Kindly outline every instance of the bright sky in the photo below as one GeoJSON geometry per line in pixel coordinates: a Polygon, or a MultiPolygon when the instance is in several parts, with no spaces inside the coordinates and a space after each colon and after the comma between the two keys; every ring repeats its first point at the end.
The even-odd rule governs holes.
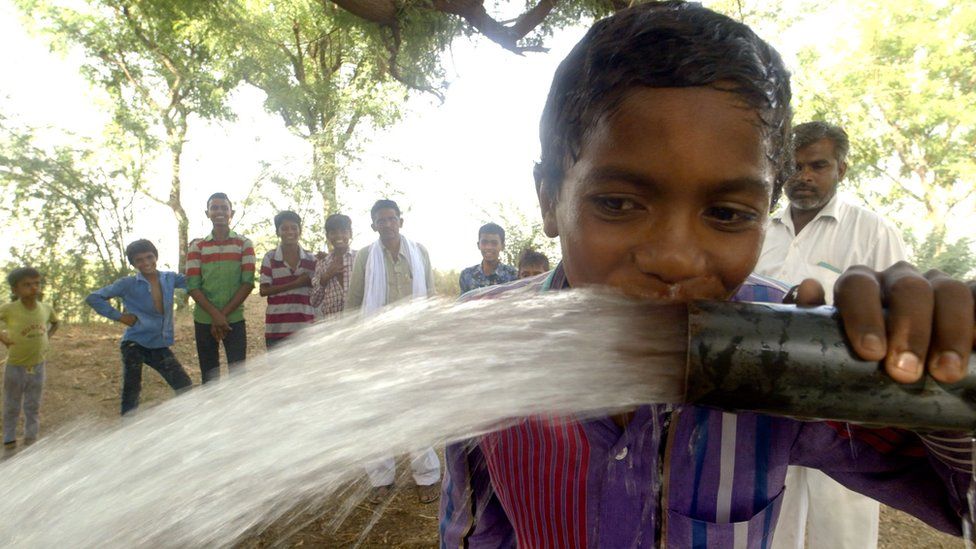
{"type": "MultiPolygon", "coordinates": [[[[351,176],[361,190],[340,189],[340,198],[354,223],[355,247],[371,242],[368,209],[389,188],[405,211],[403,233],[428,246],[435,268],[458,269],[481,261],[475,245],[477,228],[487,219],[483,212],[502,202],[534,219],[538,215],[530,169],[538,156],[538,121],[554,68],[586,30],[582,27],[562,30],[546,42],[551,52],[519,57],[483,39],[458,39],[447,59],[451,83],[443,105],[427,95],[411,98],[406,119],[395,127],[375,134],[351,176]]],[[[210,227],[203,213],[206,196],[220,189],[236,200],[243,199],[261,172],[260,161],[268,162],[283,175],[308,173],[310,152],[305,142],[289,133],[278,117],[263,111],[261,91],[244,88],[231,101],[239,120],[222,124],[191,123],[183,161],[184,204],[190,215],[190,238],[208,233],[210,227]]],[[[82,56],[50,53],[42,37],[28,35],[9,0],[0,0],[0,49],[16,54],[0,56],[0,97],[5,115],[16,114],[17,122],[63,129],[82,135],[99,136],[108,110],[104,98],[77,73],[82,56]]],[[[176,261],[175,223],[167,209],[154,205],[140,213],[132,238],[147,237],[159,243],[162,263],[172,268],[176,261]]],[[[802,40],[823,39],[841,32],[844,18],[826,15],[805,22],[798,32],[772,39],[791,66],[802,40]]],[[[29,234],[20,233],[0,245],[0,257],[29,234]]],[[[152,179],[160,189],[164,188],[169,176],[163,168],[152,179]]],[[[246,212],[249,221],[269,215],[263,212],[246,212]]],[[[283,202],[274,206],[283,209],[293,206],[283,202]]]]}

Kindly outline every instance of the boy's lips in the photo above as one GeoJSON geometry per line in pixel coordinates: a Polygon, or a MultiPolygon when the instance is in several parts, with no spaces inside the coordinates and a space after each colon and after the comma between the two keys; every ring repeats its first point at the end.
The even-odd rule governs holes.
{"type": "Polygon", "coordinates": [[[706,277],[708,278],[698,278],[674,284],[660,283],[628,285],[622,288],[624,293],[633,297],[655,301],[671,303],[685,303],[696,300],[722,300],[727,299],[728,293],[718,278],[706,277]]]}

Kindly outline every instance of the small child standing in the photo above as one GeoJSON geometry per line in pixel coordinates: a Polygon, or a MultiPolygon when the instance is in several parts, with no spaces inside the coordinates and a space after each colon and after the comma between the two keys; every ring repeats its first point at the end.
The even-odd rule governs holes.
{"type": "Polygon", "coordinates": [[[12,270],[7,279],[16,300],[0,306],[0,341],[9,350],[4,375],[3,398],[3,435],[4,451],[7,455],[15,449],[17,428],[22,408],[24,413],[24,446],[34,444],[38,436],[40,422],[39,411],[45,375],[45,361],[49,346],[49,338],[57,330],[58,320],[52,308],[39,300],[41,281],[41,275],[35,268],[24,267],[12,270]]]}

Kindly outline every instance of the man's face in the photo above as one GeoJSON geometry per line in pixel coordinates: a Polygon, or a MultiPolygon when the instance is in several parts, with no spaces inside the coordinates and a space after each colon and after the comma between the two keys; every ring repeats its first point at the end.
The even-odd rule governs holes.
{"type": "Polygon", "coordinates": [[[326,230],[326,236],[329,247],[334,253],[344,254],[348,251],[352,236],[351,230],[347,229],[326,230]]]}
{"type": "Polygon", "coordinates": [[[297,244],[299,242],[301,235],[301,226],[296,222],[289,220],[284,220],[279,225],[277,232],[277,234],[282,244],[291,245],[297,244]]]}
{"type": "Polygon", "coordinates": [[[565,273],[572,286],[603,285],[614,287],[629,295],[673,301],[696,299],[728,299],[755,267],[762,244],[773,175],[764,155],[765,149],[756,112],[742,104],[734,94],[704,87],[687,88],[641,88],[631,91],[616,110],[595,126],[582,147],[578,161],[567,172],[556,199],[549,201],[544,180],[540,200],[547,235],[560,236],[565,273]]]}
{"type": "Polygon", "coordinates": [[[32,300],[37,298],[40,293],[41,279],[38,277],[25,277],[20,280],[14,285],[13,290],[14,295],[19,299],[24,300],[32,300]]]}
{"type": "Polygon", "coordinates": [[[485,233],[479,234],[478,248],[482,255],[484,261],[491,263],[499,261],[499,254],[504,248],[500,235],[485,233]]]}
{"type": "Polygon", "coordinates": [[[155,274],[157,271],[157,258],[154,253],[147,251],[148,252],[137,253],[132,259],[132,265],[144,276],[149,276],[155,274]]]}
{"type": "Polygon", "coordinates": [[[523,264],[519,266],[518,279],[533,277],[541,274],[546,272],[542,264],[523,264]]]}
{"type": "Polygon", "coordinates": [[[385,241],[392,241],[399,237],[399,230],[402,226],[403,222],[395,210],[391,208],[382,208],[377,211],[372,221],[371,228],[378,233],[381,239],[385,241]]]}
{"type": "Polygon", "coordinates": [[[825,206],[835,194],[839,181],[844,177],[847,167],[846,162],[839,162],[836,157],[834,144],[832,140],[824,138],[795,151],[795,173],[785,185],[785,192],[793,208],[803,211],[819,210],[825,206]]]}
{"type": "Polygon", "coordinates": [[[208,202],[206,214],[212,223],[214,227],[228,227],[234,213],[228,200],[221,198],[213,198],[208,202]]]}

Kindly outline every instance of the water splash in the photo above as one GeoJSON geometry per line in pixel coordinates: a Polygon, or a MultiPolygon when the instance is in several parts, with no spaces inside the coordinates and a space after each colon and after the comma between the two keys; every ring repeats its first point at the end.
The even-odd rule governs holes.
{"type": "Polygon", "coordinates": [[[468,437],[512,422],[510,418],[544,412],[565,414],[623,409],[641,402],[679,402],[683,391],[686,331],[681,311],[671,308],[653,309],[618,297],[575,291],[454,305],[434,301],[411,303],[362,322],[355,319],[310,328],[290,344],[249,362],[248,373],[203,387],[159,405],[113,431],[77,425],[42,441],[0,466],[0,545],[5,547],[224,546],[294,511],[298,505],[319,506],[363,474],[362,465],[369,460],[468,437]]]}

